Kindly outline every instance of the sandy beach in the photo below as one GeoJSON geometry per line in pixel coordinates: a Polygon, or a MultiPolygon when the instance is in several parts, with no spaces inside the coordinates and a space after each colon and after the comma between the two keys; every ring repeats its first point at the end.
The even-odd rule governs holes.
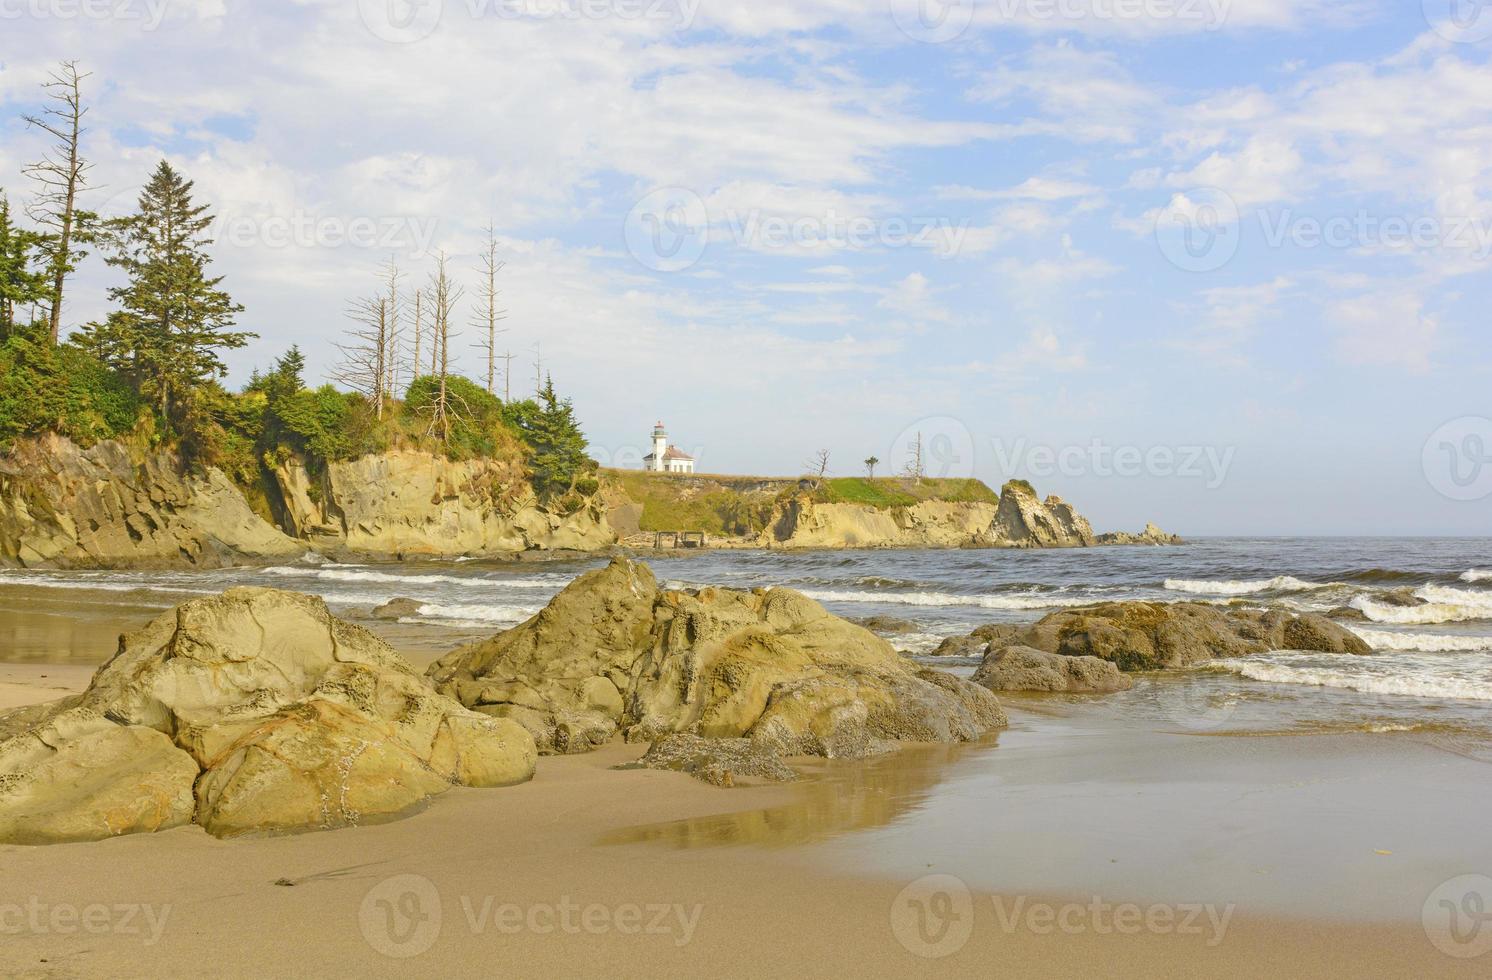
{"type": "MultiPolygon", "coordinates": [[[[1438,823],[1407,794],[1428,766],[1431,779],[1464,779],[1483,765],[1422,746],[1352,736],[1299,740],[1130,734],[1064,702],[1013,706],[1013,728],[974,746],[916,748],[870,764],[817,763],[805,767],[807,779],[791,786],[716,790],[680,774],[614,769],[640,755],[640,747],[614,745],[586,757],[543,758],[534,782],[507,790],[455,790],[400,822],[320,834],[222,842],[195,828],[92,844],[0,848],[0,867],[10,888],[0,905],[0,973],[12,977],[411,974],[802,976],[805,964],[829,965],[865,976],[899,976],[934,966],[947,976],[1483,976],[1483,963],[1440,953],[1419,919],[1425,895],[1405,900],[1399,914],[1365,914],[1339,897],[1372,885],[1375,863],[1397,883],[1437,880],[1448,870],[1435,843],[1475,825],[1486,790],[1469,787],[1465,828],[1438,823]],[[975,804],[989,839],[1014,846],[959,852],[936,830],[941,811],[968,819],[975,804]],[[1366,792],[1377,804],[1354,824],[1379,828],[1393,847],[1339,843],[1344,813],[1366,792]],[[1170,810],[1173,828],[1144,825],[1180,786],[1198,799],[1170,810]],[[970,789],[980,767],[999,766],[1008,774],[994,797],[970,789]],[[1276,890],[1249,882],[1283,876],[1301,911],[1281,914],[1276,890]],[[1303,767],[1334,775],[1326,792],[1299,794],[1303,767]],[[1239,827],[1251,796],[1275,814],[1274,824],[1239,827]],[[1208,811],[1208,786],[1224,788],[1231,805],[1208,811]],[[1169,738],[1187,747],[1156,757],[1152,738],[1169,738]]],[[[48,699],[86,683],[87,668],[17,665],[0,668],[0,694],[8,703],[48,699]]],[[[1484,847],[1463,838],[1448,845],[1463,854],[1484,847]]]]}

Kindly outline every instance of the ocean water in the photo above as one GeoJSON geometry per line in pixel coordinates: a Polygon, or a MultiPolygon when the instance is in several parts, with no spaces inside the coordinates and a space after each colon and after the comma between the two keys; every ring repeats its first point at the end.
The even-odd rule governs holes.
{"type": "MultiPolygon", "coordinates": [[[[1360,611],[1363,620],[1347,623],[1375,649],[1371,657],[1342,657],[1281,651],[1175,675],[1143,678],[1134,691],[1113,699],[1116,712],[1130,712],[1185,731],[1366,731],[1427,733],[1456,744],[1465,739],[1480,755],[1492,741],[1492,539],[1218,539],[1172,548],[1113,548],[1052,551],[869,551],[821,552],[711,551],[650,561],[660,580],[675,588],[788,586],[803,591],[844,617],[893,616],[910,623],[892,642],[913,656],[925,656],[943,639],[991,622],[1029,623],[1056,609],[1107,600],[1190,601],[1323,612],[1345,607],[1360,611]]],[[[358,618],[394,596],[418,600],[418,612],[396,625],[404,638],[435,651],[510,627],[534,614],[567,583],[603,560],[532,562],[443,561],[406,564],[331,564],[309,556],[301,562],[268,568],[193,572],[37,572],[0,569],[0,594],[13,604],[30,595],[67,596],[99,607],[162,608],[236,585],[263,585],[322,595],[337,613],[358,618]]],[[[0,637],[0,662],[9,659],[0,637]]]]}

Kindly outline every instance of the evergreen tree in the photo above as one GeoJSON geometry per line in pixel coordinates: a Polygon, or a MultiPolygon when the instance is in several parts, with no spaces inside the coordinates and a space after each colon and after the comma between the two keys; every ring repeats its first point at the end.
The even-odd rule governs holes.
{"type": "Polygon", "coordinates": [[[8,199],[0,192],[0,340],[13,334],[22,321],[18,321],[18,309],[47,299],[50,295],[45,272],[33,270],[34,255],[44,236],[26,230],[13,223],[8,199]]]}
{"type": "Polygon", "coordinates": [[[525,436],[533,451],[530,461],[535,489],[542,495],[551,496],[569,491],[580,476],[594,465],[586,454],[587,442],[576,421],[571,400],[558,398],[551,377],[546,377],[546,383],[539,393],[538,411],[531,417],[525,436]]]}
{"type": "Polygon", "coordinates": [[[111,223],[116,248],[108,263],[126,272],[126,285],[110,290],[110,297],[122,306],[102,324],[90,325],[80,342],[133,381],[140,393],[155,405],[164,423],[179,430],[192,412],[195,387],[227,374],[219,352],[241,347],[255,334],[233,330],[236,315],[244,309],[219,287],[223,278],[208,276],[207,231],[212,219],[207,207],[192,204],[192,185],[163,160],[140,196],[137,214],[111,223]]]}

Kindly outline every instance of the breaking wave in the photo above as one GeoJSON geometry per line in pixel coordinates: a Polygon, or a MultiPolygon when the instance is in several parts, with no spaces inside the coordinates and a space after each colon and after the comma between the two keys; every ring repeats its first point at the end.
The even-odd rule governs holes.
{"type": "Polygon", "coordinates": [[[877,603],[935,607],[956,607],[960,606],[1012,611],[1050,609],[1090,605],[1094,600],[1090,598],[1061,598],[1030,596],[1001,596],[983,595],[973,596],[931,592],[873,592],[818,590],[805,590],[804,595],[821,602],[862,603],[877,603]]]}
{"type": "Polygon", "coordinates": [[[1166,590],[1199,595],[1224,596],[1240,596],[1264,592],[1308,591],[1333,587],[1330,583],[1311,583],[1289,576],[1281,576],[1268,580],[1246,581],[1229,580],[1225,581],[1191,580],[1167,579],[1164,584],[1166,590]]]}
{"type": "Polygon", "coordinates": [[[413,585],[431,585],[450,584],[468,587],[477,586],[492,586],[517,589],[544,589],[556,591],[564,584],[555,580],[528,578],[491,579],[471,576],[456,576],[437,574],[394,574],[385,572],[339,568],[313,568],[273,567],[262,570],[264,574],[279,577],[308,578],[327,581],[356,582],[413,585]]]}
{"type": "Polygon", "coordinates": [[[1430,585],[1417,590],[1413,595],[1425,601],[1426,605],[1403,607],[1384,603],[1366,596],[1355,597],[1350,604],[1375,622],[1400,625],[1431,625],[1492,619],[1492,593],[1430,585]]]}
{"type": "Polygon", "coordinates": [[[1311,664],[1297,664],[1251,660],[1227,662],[1228,669],[1246,678],[1267,682],[1332,688],[1374,694],[1406,696],[1433,699],[1451,699],[1492,701],[1492,683],[1485,680],[1420,672],[1381,674],[1360,670],[1334,668],[1311,664]]]}
{"type": "Polygon", "coordinates": [[[1469,652],[1492,651],[1492,637],[1473,637],[1379,631],[1353,627],[1348,627],[1377,651],[1434,652],[1469,652]]]}
{"type": "Polygon", "coordinates": [[[1474,569],[1466,572],[1459,577],[1462,582],[1473,583],[1483,581],[1492,581],[1492,571],[1478,570],[1474,569]]]}
{"type": "Polygon", "coordinates": [[[470,625],[483,625],[493,623],[521,623],[540,612],[540,606],[514,605],[447,604],[431,603],[419,606],[417,613],[420,618],[470,625]]]}

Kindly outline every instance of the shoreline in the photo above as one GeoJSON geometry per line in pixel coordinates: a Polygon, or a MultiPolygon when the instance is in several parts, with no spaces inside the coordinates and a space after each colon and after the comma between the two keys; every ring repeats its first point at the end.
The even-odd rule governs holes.
{"type": "MultiPolygon", "coordinates": [[[[453,790],[406,819],[348,830],[221,841],[194,827],[88,844],[0,848],[11,896],[0,910],[30,923],[0,944],[0,973],[22,977],[307,975],[337,970],[398,977],[412,971],[627,974],[793,976],[831,951],[836,966],[869,976],[896,976],[929,966],[954,976],[1099,974],[1118,976],[1407,975],[1480,976],[1480,964],[1442,956],[1410,914],[1390,920],[1258,914],[1242,904],[1152,903],[1139,893],[981,888],[955,858],[930,857],[902,873],[848,863],[839,852],[901,818],[879,813],[859,829],[799,840],[694,839],[686,846],[647,831],[683,823],[700,828],[819,804],[835,783],[821,771],[794,785],[718,790],[676,773],[614,770],[645,749],[613,743],[587,755],[543,758],[533,782],[503,790],[453,790]],[[923,901],[951,895],[956,929],[927,931],[923,901]],[[55,910],[89,909],[108,927],[88,933],[55,910]],[[419,914],[403,921],[389,902],[407,896],[418,904],[396,906],[419,914]],[[269,940],[242,945],[245,934],[269,940]]],[[[914,747],[900,760],[931,779],[931,790],[956,777],[957,764],[928,764],[914,747]]],[[[1000,737],[963,755],[996,757],[1007,748],[1000,737]]]]}

